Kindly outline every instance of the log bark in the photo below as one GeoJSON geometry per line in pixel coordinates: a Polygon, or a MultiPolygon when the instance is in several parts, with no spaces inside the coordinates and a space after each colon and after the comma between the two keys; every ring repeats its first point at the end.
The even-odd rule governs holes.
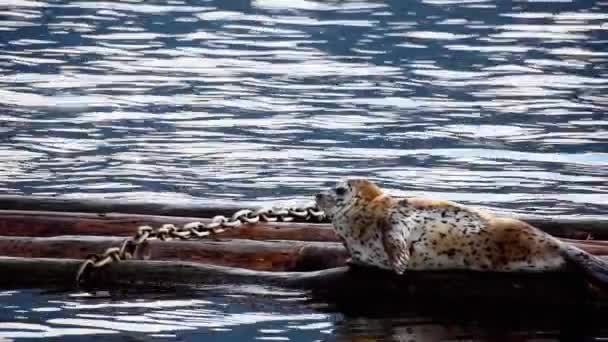
{"type": "Polygon", "coordinates": [[[212,217],[218,215],[230,216],[235,212],[243,208],[254,209],[259,208],[259,206],[245,203],[234,204],[228,203],[211,205],[207,204],[190,202],[186,203],[163,203],[146,201],[117,200],[82,198],[68,198],[33,196],[7,195],[0,195],[0,209],[9,210],[31,210],[77,212],[88,213],[113,213],[142,214],[144,215],[153,213],[157,215],[188,217],[212,217]]]}
{"type": "MultiPolygon", "coordinates": [[[[48,236],[71,235],[99,235],[130,236],[134,234],[138,226],[145,225],[150,225],[158,227],[167,222],[178,226],[195,221],[206,223],[210,222],[210,219],[190,217],[182,217],[111,213],[105,214],[35,211],[0,210],[0,235],[9,236],[48,236]]],[[[323,224],[288,222],[248,224],[228,230],[222,233],[222,238],[235,238],[261,240],[289,240],[338,242],[338,240],[329,224],[323,224]]]]}
{"type": "MultiPolygon", "coordinates": [[[[187,261],[269,271],[311,271],[335,267],[344,265],[348,255],[347,251],[338,243],[329,243],[290,241],[260,241],[236,239],[228,239],[216,240],[205,239],[196,241],[182,241],[176,240],[166,241],[152,240],[142,246],[141,253],[148,260],[187,261]]],[[[125,238],[116,237],[88,236],[64,236],[47,238],[33,237],[6,237],[0,236],[0,255],[15,257],[83,259],[90,255],[100,253],[111,247],[120,247],[125,238]]]]}
{"type": "MultiPolygon", "coordinates": [[[[128,214],[106,214],[102,215],[85,213],[26,211],[0,210],[0,236],[35,236],[42,237],[72,235],[83,236],[82,242],[88,244],[86,236],[97,235],[132,236],[138,226],[147,224],[157,227],[166,223],[181,225],[194,221],[209,222],[209,219],[199,219],[195,218],[128,214]]],[[[219,235],[220,239],[278,240],[295,241],[322,242],[339,242],[330,224],[319,224],[288,222],[245,224],[239,227],[229,229],[219,235]]],[[[602,255],[608,255],[608,241],[562,239],[593,254],[602,255]]],[[[336,258],[335,250],[329,254],[329,248],[327,258],[336,258]]],[[[78,242],[74,241],[70,248],[78,249],[78,242]]],[[[0,246],[0,255],[12,255],[2,251],[4,247],[0,246]]],[[[320,261],[312,263],[311,257],[311,265],[319,265],[320,261]]],[[[322,250],[321,245],[315,245],[318,250],[322,250]]],[[[30,256],[25,254],[13,256],[30,256]]],[[[262,247],[258,252],[264,252],[262,247]]],[[[234,247],[235,252],[240,249],[234,247]]]]}
{"type": "MultiPolygon", "coordinates": [[[[590,290],[579,274],[568,272],[519,273],[464,272],[460,271],[441,272],[417,271],[399,277],[389,272],[379,270],[342,267],[313,272],[268,272],[184,262],[150,261],[124,261],[94,271],[87,277],[85,285],[87,289],[107,289],[116,287],[126,289],[162,287],[171,288],[182,286],[237,286],[251,284],[308,290],[314,298],[340,305],[340,310],[378,310],[385,314],[393,310],[401,312],[422,307],[427,308],[434,306],[452,307],[466,305],[468,311],[479,305],[487,305],[494,309],[507,310],[514,308],[519,311],[541,307],[545,310],[551,305],[563,310],[569,305],[591,305],[595,307],[606,307],[607,302],[605,294],[590,290]]],[[[0,286],[14,288],[36,287],[51,288],[71,288],[74,284],[74,276],[82,261],[71,259],[39,259],[0,257],[0,286]]]]}
{"type": "Polygon", "coordinates": [[[608,240],[608,219],[596,219],[569,217],[565,217],[555,218],[542,216],[524,215],[506,215],[526,222],[552,235],[566,238],[579,239],[585,239],[589,238],[599,240],[608,240]]]}
{"type": "MultiPolygon", "coordinates": [[[[267,271],[314,271],[346,265],[346,260],[349,256],[345,248],[339,243],[334,242],[298,241],[263,241],[240,239],[226,239],[222,238],[185,241],[177,240],[166,241],[152,240],[145,244],[140,250],[146,260],[187,261],[267,271]]],[[[83,259],[93,254],[97,254],[111,247],[119,247],[126,239],[122,237],[92,236],[25,237],[0,236],[0,255],[14,257],[83,259]]],[[[608,255],[608,242],[598,242],[588,243],[572,240],[569,242],[590,253],[597,255],[608,255]]]]}
{"type": "MultiPolygon", "coordinates": [[[[208,218],[218,215],[229,216],[238,210],[243,208],[256,209],[260,206],[249,203],[242,203],[204,204],[191,202],[187,203],[164,203],[140,201],[114,200],[103,199],[63,198],[32,196],[1,195],[0,200],[0,209],[7,210],[21,210],[75,212],[100,214],[111,213],[138,214],[142,215],[151,214],[167,216],[208,218]]],[[[528,215],[517,215],[501,214],[501,216],[511,216],[527,222],[555,236],[581,239],[589,236],[600,240],[604,239],[608,240],[608,218],[596,219],[569,217],[571,218],[558,218],[528,215]]]]}
{"type": "MultiPolygon", "coordinates": [[[[178,240],[165,241],[151,240],[142,247],[141,252],[147,260],[187,261],[267,271],[315,271],[345,265],[349,254],[340,243],[308,241],[261,241],[241,239],[227,239],[223,238],[186,241],[178,240]]],[[[84,259],[90,255],[102,252],[108,248],[120,246],[125,239],[124,237],[90,236],[26,237],[0,236],[0,255],[14,257],[84,259]]],[[[567,241],[588,252],[597,255],[608,255],[608,241],[583,241],[569,240],[567,241]]]]}

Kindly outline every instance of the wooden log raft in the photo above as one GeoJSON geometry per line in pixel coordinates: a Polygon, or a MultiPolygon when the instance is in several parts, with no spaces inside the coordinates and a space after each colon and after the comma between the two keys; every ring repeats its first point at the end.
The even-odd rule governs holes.
{"type": "MultiPolygon", "coordinates": [[[[406,276],[399,277],[389,272],[371,269],[330,268],[344,263],[344,252],[329,225],[304,223],[261,223],[228,230],[220,235],[220,240],[151,242],[149,251],[157,260],[141,260],[123,261],[92,272],[84,284],[88,286],[128,288],[132,286],[184,286],[239,284],[261,284],[309,290],[318,298],[327,298],[342,305],[359,307],[378,306],[385,312],[391,306],[412,308],[413,303],[451,305],[455,303],[470,306],[476,303],[490,303],[494,305],[556,305],[585,304],[592,300],[593,305],[603,305],[608,302],[604,296],[591,291],[581,276],[570,271],[537,273],[447,272],[408,272],[406,276]],[[310,270],[325,269],[309,272],[283,272],[283,270],[310,270]]],[[[138,214],[115,214],[111,212],[147,210],[151,208],[141,204],[126,207],[119,203],[103,207],[90,200],[84,205],[77,201],[42,202],[36,207],[37,199],[26,202],[13,198],[10,206],[0,206],[0,247],[0,255],[14,255],[0,257],[0,287],[72,287],[77,270],[82,263],[82,256],[99,248],[98,252],[132,234],[137,226],[144,224],[160,225],[166,223],[182,224],[196,220],[193,212],[162,209],[147,211],[166,214],[189,213],[187,217],[150,216],[138,214]],[[69,210],[80,209],[89,213],[41,212],[32,208],[69,210]],[[95,237],[90,235],[110,235],[123,237],[95,237]],[[81,235],[77,239],[60,235],[81,235]]],[[[595,237],[604,236],[608,226],[604,220],[588,225],[583,221],[570,221],[569,225],[575,233],[565,228],[563,220],[528,221],[547,231],[568,238],[591,234],[595,237]]],[[[608,242],[567,240],[595,254],[608,254],[608,242]]],[[[232,213],[236,208],[209,208],[201,216],[232,213]]],[[[8,204],[4,196],[0,204],[8,204]]]]}
{"type": "MultiPolygon", "coordinates": [[[[239,239],[243,248],[239,248],[238,243],[202,241],[182,245],[190,251],[179,254],[181,260],[210,262],[230,266],[238,266],[237,260],[244,263],[241,267],[263,270],[304,270],[303,265],[310,265],[305,269],[320,269],[343,265],[345,252],[341,247],[333,243],[340,242],[329,224],[320,224],[289,222],[274,222],[270,223],[244,224],[238,227],[228,229],[217,237],[221,240],[239,239]],[[282,240],[282,242],[271,242],[256,244],[251,240],[282,240]],[[256,253],[262,255],[258,264],[254,263],[256,253]],[[266,263],[271,255],[277,255],[274,262],[266,263]],[[300,241],[291,244],[287,248],[288,241],[300,241]],[[217,246],[224,246],[220,254],[217,246]],[[326,263],[322,262],[324,252],[326,263]],[[238,252],[244,256],[237,257],[238,252]],[[292,258],[291,263],[286,260],[292,258]],[[224,261],[221,256],[226,256],[224,261]]],[[[186,217],[156,216],[132,214],[102,214],[0,210],[0,236],[6,236],[0,239],[0,255],[25,257],[29,255],[37,257],[51,257],[57,253],[66,257],[83,257],[97,246],[99,251],[110,246],[107,239],[103,243],[98,236],[95,242],[85,236],[107,235],[118,236],[132,236],[138,226],[145,225],[159,226],[166,223],[181,225],[195,221],[207,222],[211,220],[186,217]],[[10,236],[52,237],[64,235],[82,237],[49,240],[39,239],[26,243],[27,239],[19,239],[22,250],[17,251],[15,245],[17,240],[9,240],[10,236]],[[40,248],[51,243],[62,246],[62,248],[40,248]],[[83,249],[80,254],[65,251],[83,249]]],[[[581,248],[596,255],[608,255],[608,241],[563,239],[581,248]]],[[[169,251],[177,246],[175,242],[159,248],[154,243],[154,258],[158,260],[176,260],[169,251]]],[[[117,245],[121,240],[115,239],[117,245]]]]}

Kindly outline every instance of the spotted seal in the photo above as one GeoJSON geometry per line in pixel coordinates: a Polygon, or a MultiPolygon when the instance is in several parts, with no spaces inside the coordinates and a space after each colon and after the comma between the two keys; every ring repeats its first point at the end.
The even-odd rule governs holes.
{"type": "Polygon", "coordinates": [[[520,220],[498,217],[489,212],[448,201],[419,198],[393,198],[372,182],[363,178],[349,178],[338,183],[335,189],[317,194],[316,203],[329,216],[338,235],[351,255],[350,263],[382,268],[401,274],[408,270],[445,270],[452,269],[506,272],[559,270],[570,264],[601,283],[608,283],[608,266],[602,260],[560,240],[520,220]]]}

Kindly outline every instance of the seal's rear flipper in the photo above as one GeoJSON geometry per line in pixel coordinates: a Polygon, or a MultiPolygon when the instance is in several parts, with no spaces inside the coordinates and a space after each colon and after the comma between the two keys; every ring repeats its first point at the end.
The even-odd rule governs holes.
{"type": "Polygon", "coordinates": [[[585,275],[591,283],[608,291],[608,262],[596,256],[590,254],[578,248],[568,244],[562,251],[562,254],[566,260],[585,275]]]}

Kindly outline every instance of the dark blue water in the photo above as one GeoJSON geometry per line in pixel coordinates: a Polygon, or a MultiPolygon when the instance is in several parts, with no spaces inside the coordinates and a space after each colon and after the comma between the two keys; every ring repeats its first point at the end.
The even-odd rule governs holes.
{"type": "MultiPolygon", "coordinates": [[[[308,200],[311,194],[345,175],[363,175],[375,179],[395,193],[434,196],[507,211],[543,214],[601,216],[608,211],[608,1],[528,1],[448,0],[396,1],[310,1],[306,0],[210,1],[42,1],[0,0],[0,193],[204,202],[240,201],[269,203],[308,200]]],[[[130,296],[122,307],[110,299],[20,291],[2,296],[0,337],[99,335],[108,338],[191,339],[195,336],[231,340],[274,337],[307,340],[371,338],[394,340],[403,324],[389,320],[358,322],[260,296],[251,306],[238,306],[232,297],[216,296],[202,304],[199,294],[141,308],[130,296]],[[140,331],[130,318],[154,325],[159,314],[171,328],[140,331]],[[165,318],[186,311],[192,319],[165,318]],[[218,332],[200,321],[220,322],[218,332]],[[242,321],[245,312],[262,318],[242,321]],[[102,305],[93,309],[71,308],[96,304],[102,305]],[[296,318],[281,319],[292,310],[296,318]]],[[[446,327],[422,323],[417,326],[439,334],[446,327]]]]}

